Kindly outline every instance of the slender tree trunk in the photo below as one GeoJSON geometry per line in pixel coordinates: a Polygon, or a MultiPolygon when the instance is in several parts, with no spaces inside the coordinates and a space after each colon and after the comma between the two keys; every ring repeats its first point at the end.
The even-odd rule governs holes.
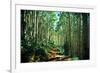
{"type": "Polygon", "coordinates": [[[70,13],[68,13],[69,17],[69,56],[72,56],[71,45],[71,24],[70,13]]]}
{"type": "MultiPolygon", "coordinates": [[[[82,59],[83,55],[83,28],[84,30],[83,25],[83,18],[82,14],[80,14],[81,22],[80,21],[81,25],[80,28],[81,26],[80,32],[81,30],[80,35],[80,59],[82,59]]],[[[84,41],[85,41],[85,40],[84,39],[84,41]]]]}

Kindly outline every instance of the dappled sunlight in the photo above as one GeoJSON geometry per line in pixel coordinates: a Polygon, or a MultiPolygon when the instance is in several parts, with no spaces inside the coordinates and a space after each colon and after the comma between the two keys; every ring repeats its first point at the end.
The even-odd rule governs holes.
{"type": "Polygon", "coordinates": [[[85,60],[89,59],[89,23],[89,17],[90,17],[89,13],[77,13],[71,12],[53,11],[47,11],[25,10],[21,10],[21,63],[34,62],[40,62],[57,61],[68,61],[81,60],[85,60]]]}

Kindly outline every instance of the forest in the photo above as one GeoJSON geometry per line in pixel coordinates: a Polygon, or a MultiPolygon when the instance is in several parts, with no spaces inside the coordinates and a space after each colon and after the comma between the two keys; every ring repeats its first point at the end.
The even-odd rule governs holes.
{"type": "Polygon", "coordinates": [[[21,58],[21,63],[29,63],[40,62],[57,61],[66,61],[83,60],[89,60],[90,58],[89,52],[90,52],[89,42],[90,32],[89,34],[90,14],[88,13],[71,12],[61,11],[55,11],[31,10],[22,10],[20,11],[21,17],[20,16],[21,23],[20,21],[21,31],[20,30],[21,38],[21,58]]]}

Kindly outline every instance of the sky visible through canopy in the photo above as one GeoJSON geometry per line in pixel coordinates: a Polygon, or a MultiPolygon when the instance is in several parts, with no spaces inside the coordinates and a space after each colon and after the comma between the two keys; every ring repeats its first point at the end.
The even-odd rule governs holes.
{"type": "Polygon", "coordinates": [[[55,12],[56,17],[57,19],[54,24],[54,28],[53,26],[54,29],[55,31],[58,24],[60,16],[59,17],[60,12],[55,12]]]}

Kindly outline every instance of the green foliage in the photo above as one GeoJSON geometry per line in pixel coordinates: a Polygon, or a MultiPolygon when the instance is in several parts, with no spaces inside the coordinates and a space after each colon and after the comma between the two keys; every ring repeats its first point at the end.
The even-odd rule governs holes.
{"type": "Polygon", "coordinates": [[[79,58],[77,57],[73,57],[72,60],[79,60],[79,58]]]}
{"type": "Polygon", "coordinates": [[[85,49],[89,49],[89,41],[89,14],[87,13],[78,13],[70,12],[52,11],[47,11],[29,10],[21,10],[21,60],[22,62],[39,61],[47,61],[48,59],[48,54],[51,50],[55,48],[55,49],[59,50],[60,55],[71,56],[73,60],[83,59],[85,58],[89,58],[87,53],[90,53],[85,49]],[[88,57],[83,57],[86,56],[88,57]]]}

